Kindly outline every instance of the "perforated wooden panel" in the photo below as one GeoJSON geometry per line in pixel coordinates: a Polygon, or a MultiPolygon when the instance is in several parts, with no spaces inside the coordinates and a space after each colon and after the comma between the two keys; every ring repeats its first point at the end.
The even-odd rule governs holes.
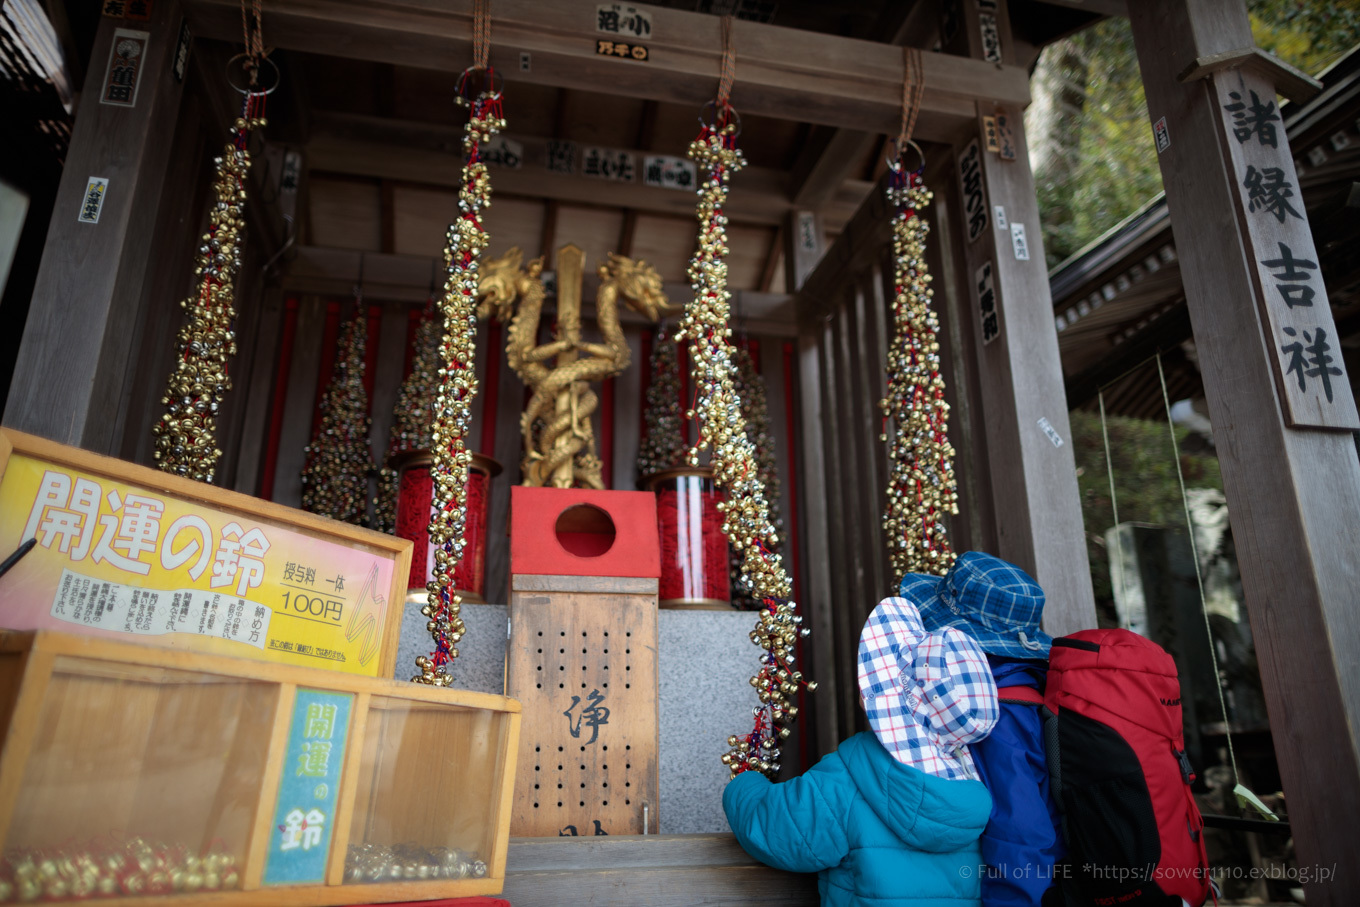
{"type": "Polygon", "coordinates": [[[512,576],[506,694],[522,702],[523,716],[511,827],[511,836],[642,834],[645,812],[649,834],[658,832],[657,583],[655,579],[547,576],[512,576]]]}

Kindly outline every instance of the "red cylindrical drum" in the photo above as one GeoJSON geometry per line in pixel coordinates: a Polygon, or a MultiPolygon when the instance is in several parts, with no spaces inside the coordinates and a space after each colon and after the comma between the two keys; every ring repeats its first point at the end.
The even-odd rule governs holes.
{"type": "MultiPolygon", "coordinates": [[[[401,455],[393,464],[399,471],[399,487],[396,514],[396,536],[413,541],[414,546],[408,583],[408,600],[424,598],[427,583],[434,570],[434,552],[428,538],[428,528],[433,510],[433,456],[429,450],[417,450],[401,455]]],[[[455,571],[455,592],[466,602],[485,603],[485,569],[487,534],[488,486],[490,478],[501,472],[501,464],[489,457],[474,452],[468,474],[464,555],[455,571]]]]}
{"type": "Polygon", "coordinates": [[[730,591],[728,542],[722,532],[723,514],[716,506],[724,496],[716,489],[711,467],[680,467],[659,472],[647,479],[647,486],[657,495],[657,513],[661,558],[661,574],[659,588],[659,606],[668,608],[713,609],[730,609],[730,591]]]}

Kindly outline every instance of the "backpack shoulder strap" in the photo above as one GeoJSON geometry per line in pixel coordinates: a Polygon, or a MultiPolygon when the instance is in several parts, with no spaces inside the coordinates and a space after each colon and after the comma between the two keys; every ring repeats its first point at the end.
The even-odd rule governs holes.
{"type": "Polygon", "coordinates": [[[1044,697],[1038,690],[1032,687],[1023,685],[1002,687],[998,689],[998,698],[1001,703],[1028,704],[1039,706],[1044,705],[1044,697]]]}

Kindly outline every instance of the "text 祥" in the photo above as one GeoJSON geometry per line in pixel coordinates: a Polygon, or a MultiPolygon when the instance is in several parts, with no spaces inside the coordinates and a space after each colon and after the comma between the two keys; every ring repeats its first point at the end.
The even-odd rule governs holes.
{"type": "Polygon", "coordinates": [[[1282,345],[1281,350],[1289,358],[1285,374],[1295,376],[1300,391],[1309,391],[1308,380],[1315,379],[1322,389],[1328,403],[1333,403],[1333,378],[1343,375],[1342,369],[1333,366],[1337,358],[1330,353],[1332,347],[1328,342],[1325,328],[1317,327],[1311,330],[1299,330],[1286,326],[1283,331],[1292,342],[1282,345]]]}

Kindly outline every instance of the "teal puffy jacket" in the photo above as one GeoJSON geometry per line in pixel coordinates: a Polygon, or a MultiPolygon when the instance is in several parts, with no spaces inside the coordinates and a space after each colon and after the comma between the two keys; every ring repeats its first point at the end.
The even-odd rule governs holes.
{"type": "Polygon", "coordinates": [[[965,907],[980,905],[979,839],[988,821],[993,801],[982,782],[941,779],[897,762],[869,732],[852,737],[800,777],[776,785],[754,770],[742,773],[727,785],[722,802],[730,825],[745,851],[767,864],[790,872],[818,872],[822,904],[837,907],[965,907]]]}

